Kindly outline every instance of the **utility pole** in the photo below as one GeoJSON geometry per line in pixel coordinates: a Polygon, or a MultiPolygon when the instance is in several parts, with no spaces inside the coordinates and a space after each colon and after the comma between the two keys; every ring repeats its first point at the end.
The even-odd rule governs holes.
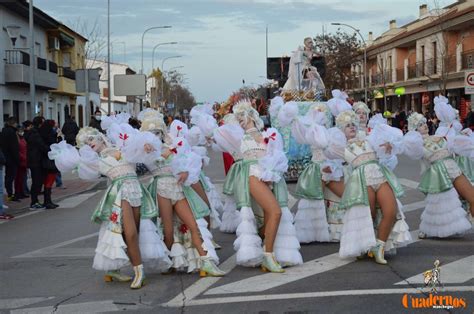
{"type": "Polygon", "coordinates": [[[29,17],[30,47],[30,71],[29,75],[30,81],[30,101],[32,116],[33,118],[36,114],[35,88],[35,72],[36,68],[35,51],[34,26],[34,9],[33,0],[29,0],[29,17]]]}

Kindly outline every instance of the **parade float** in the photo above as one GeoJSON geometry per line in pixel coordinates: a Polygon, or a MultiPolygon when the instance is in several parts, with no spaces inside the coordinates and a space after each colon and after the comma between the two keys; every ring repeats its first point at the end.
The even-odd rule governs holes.
{"type": "MultiPolygon", "coordinates": [[[[324,97],[325,90],[325,86],[317,68],[311,62],[316,58],[321,58],[314,49],[313,39],[308,37],[304,39],[304,46],[298,48],[293,52],[289,61],[287,80],[282,89],[280,95],[285,102],[294,101],[298,107],[298,115],[304,115],[313,107],[320,103],[324,97]]],[[[284,179],[288,181],[296,181],[299,175],[306,165],[312,159],[310,146],[297,143],[291,133],[290,127],[281,127],[275,114],[271,114],[271,125],[278,130],[284,139],[284,147],[285,153],[289,161],[289,167],[284,179]]]]}

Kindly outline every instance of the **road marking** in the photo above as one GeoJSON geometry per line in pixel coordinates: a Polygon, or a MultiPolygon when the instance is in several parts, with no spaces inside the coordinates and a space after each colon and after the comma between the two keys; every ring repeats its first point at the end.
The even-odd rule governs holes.
{"type": "MultiPolygon", "coordinates": [[[[185,306],[221,304],[234,303],[278,300],[299,299],[308,298],[318,298],[340,296],[382,295],[401,294],[414,294],[425,293],[428,291],[415,288],[395,288],[393,289],[377,289],[355,290],[329,291],[317,292],[299,293],[281,294],[259,295],[242,296],[232,297],[209,298],[203,299],[188,301],[185,306]]],[[[440,292],[470,292],[474,291],[474,286],[452,286],[440,289],[440,292]]],[[[176,307],[178,305],[170,305],[176,307]]]]}
{"type": "Polygon", "coordinates": [[[52,299],[54,299],[54,297],[33,297],[31,298],[20,298],[4,299],[0,299],[0,309],[13,309],[26,306],[37,303],[52,299]]]}
{"type": "Polygon", "coordinates": [[[405,213],[420,209],[424,208],[426,206],[426,202],[424,201],[417,201],[419,202],[408,203],[410,204],[403,205],[403,212],[405,213]]]}
{"type": "MultiPolygon", "coordinates": [[[[442,284],[463,283],[468,281],[474,278],[474,273],[473,269],[474,261],[474,255],[472,255],[450,263],[445,265],[441,264],[440,281],[442,284]]],[[[423,272],[419,274],[411,277],[399,282],[395,283],[395,285],[418,284],[424,283],[424,279],[423,272]]]]}
{"type": "Polygon", "coordinates": [[[107,301],[87,302],[82,303],[68,304],[60,305],[56,308],[53,306],[30,308],[19,309],[10,311],[11,314],[36,313],[97,313],[118,311],[131,310],[138,310],[139,308],[143,308],[143,306],[139,306],[135,304],[117,304],[112,300],[105,300],[107,301]]]}
{"type": "Polygon", "coordinates": [[[417,189],[419,184],[419,182],[411,180],[404,178],[398,178],[399,183],[405,186],[413,189],[417,189]]]}
{"type": "Polygon", "coordinates": [[[50,246],[40,249],[23,254],[12,257],[15,258],[34,258],[47,256],[47,254],[50,254],[52,250],[77,242],[88,239],[93,237],[98,236],[99,232],[96,232],[91,234],[83,236],[70,240],[66,241],[50,246]]]}
{"type": "Polygon", "coordinates": [[[96,195],[97,194],[103,192],[101,191],[95,191],[91,193],[86,193],[77,195],[63,200],[58,203],[59,207],[60,208],[64,209],[69,208],[74,208],[76,207],[83,202],[96,195]]]}
{"type": "MultiPolygon", "coordinates": [[[[338,253],[334,253],[304,263],[303,265],[287,268],[285,273],[280,274],[270,273],[255,276],[210,289],[210,290],[204,293],[205,295],[222,294],[257,292],[261,292],[312,276],[318,274],[332,270],[349,264],[355,261],[355,259],[341,259],[338,253]]],[[[412,238],[414,239],[412,243],[419,241],[417,236],[418,230],[411,232],[412,238]]]]}
{"type": "Polygon", "coordinates": [[[13,222],[21,218],[22,218],[33,215],[38,214],[46,211],[42,209],[38,209],[34,211],[31,211],[27,213],[20,215],[14,217],[14,219],[8,220],[4,220],[0,221],[0,225],[1,224],[9,222],[13,222]]]}
{"type": "MultiPolygon", "coordinates": [[[[198,280],[184,291],[168,302],[161,305],[171,307],[181,307],[187,305],[190,300],[192,300],[205,291],[223,277],[207,277],[198,280]]],[[[220,268],[228,274],[232,269],[236,267],[236,255],[234,254],[221,264],[220,268]]]]}

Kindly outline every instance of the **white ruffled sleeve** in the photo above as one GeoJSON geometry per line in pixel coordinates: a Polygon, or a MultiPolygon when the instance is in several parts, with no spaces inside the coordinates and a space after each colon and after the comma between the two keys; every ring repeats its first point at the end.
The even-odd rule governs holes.
{"type": "Polygon", "coordinates": [[[298,114],[298,106],[295,101],[292,101],[288,102],[282,106],[281,107],[277,115],[280,126],[283,127],[289,126],[297,116],[298,114]]]}
{"type": "Polygon", "coordinates": [[[198,111],[196,111],[191,117],[191,123],[199,128],[204,136],[206,137],[210,137],[218,126],[217,122],[213,116],[205,113],[202,113],[198,111]]]}
{"type": "Polygon", "coordinates": [[[326,156],[330,159],[340,160],[344,160],[344,152],[347,144],[347,140],[343,132],[337,128],[334,127],[327,130],[327,134],[328,144],[324,152],[326,156]]]}
{"type": "Polygon", "coordinates": [[[134,141],[139,135],[140,131],[136,130],[127,123],[120,123],[122,124],[113,123],[107,130],[107,136],[113,145],[120,149],[129,143],[134,141]]]}
{"type": "Polygon", "coordinates": [[[127,141],[125,145],[122,147],[121,152],[124,159],[131,163],[138,163],[149,164],[157,160],[161,159],[161,149],[162,143],[160,139],[156,136],[150,132],[138,132],[132,141],[127,141]],[[145,145],[150,145],[154,151],[148,152],[145,151],[145,145]]]}
{"type": "Polygon", "coordinates": [[[321,168],[322,180],[326,182],[331,181],[340,181],[344,174],[343,160],[341,159],[326,159],[323,163],[321,168]],[[327,173],[322,170],[328,166],[331,171],[329,172],[331,173],[327,173]]]}
{"type": "Polygon", "coordinates": [[[223,125],[219,127],[214,131],[213,136],[214,140],[216,143],[219,150],[225,152],[232,154],[236,154],[240,151],[240,147],[242,139],[244,135],[244,130],[238,125],[227,124],[229,125],[223,125]]]}
{"type": "Polygon", "coordinates": [[[376,126],[380,124],[384,124],[386,125],[388,124],[387,119],[384,118],[382,114],[381,115],[380,113],[375,115],[369,120],[368,125],[368,127],[371,129],[375,129],[376,126]]]}
{"type": "Polygon", "coordinates": [[[278,96],[277,96],[272,99],[270,104],[269,111],[270,116],[273,118],[277,117],[278,113],[283,105],[284,105],[284,101],[282,97],[278,96]]]}
{"type": "Polygon", "coordinates": [[[453,153],[458,155],[467,157],[472,158],[474,158],[474,138],[470,136],[463,135],[461,134],[462,135],[458,135],[448,138],[447,140],[448,146],[448,150],[453,153]]]}
{"type": "Polygon", "coordinates": [[[77,169],[77,172],[80,178],[84,180],[97,180],[100,176],[100,157],[93,149],[86,145],[81,147],[79,151],[80,157],[80,162],[77,169]]]}
{"type": "Polygon", "coordinates": [[[378,158],[382,161],[393,158],[391,156],[397,155],[403,153],[403,133],[400,129],[392,127],[386,124],[377,124],[370,134],[367,138],[368,141],[376,153],[378,158]],[[389,153],[384,145],[385,144],[390,144],[392,148],[389,153]]]}
{"type": "Polygon", "coordinates": [[[176,152],[172,159],[171,166],[173,174],[176,178],[179,178],[179,174],[184,172],[188,172],[188,177],[184,183],[184,185],[188,186],[195,183],[199,181],[199,177],[202,167],[202,158],[193,151],[184,138],[176,138],[173,142],[173,147],[175,152],[176,152]]]}
{"type": "Polygon", "coordinates": [[[422,137],[420,133],[416,131],[408,131],[403,137],[403,154],[404,154],[410,158],[416,160],[423,158],[424,154],[424,147],[423,149],[424,142],[422,137]]]}
{"type": "Polygon", "coordinates": [[[262,135],[267,143],[267,152],[265,156],[259,160],[259,164],[263,171],[259,179],[266,182],[279,182],[283,178],[283,174],[287,171],[288,167],[288,160],[283,150],[283,140],[281,136],[277,130],[273,128],[269,128],[269,129],[262,133],[262,135]]]}
{"type": "Polygon", "coordinates": [[[70,172],[77,168],[80,162],[80,156],[78,151],[73,145],[67,144],[64,140],[59,143],[51,145],[48,154],[49,159],[54,160],[56,166],[60,172],[65,173],[70,172]]]}
{"type": "Polygon", "coordinates": [[[187,140],[190,146],[195,146],[204,145],[206,144],[206,140],[202,132],[199,127],[195,126],[194,126],[192,127],[191,127],[185,137],[186,137],[187,140]]]}

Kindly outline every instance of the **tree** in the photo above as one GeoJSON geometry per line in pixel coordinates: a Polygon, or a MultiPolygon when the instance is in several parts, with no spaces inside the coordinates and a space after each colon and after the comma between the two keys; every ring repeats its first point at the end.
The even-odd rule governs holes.
{"type": "Polygon", "coordinates": [[[325,57],[326,65],[326,74],[324,81],[327,90],[338,89],[350,89],[354,87],[356,79],[355,75],[351,70],[351,65],[357,62],[360,57],[361,42],[357,39],[356,34],[350,34],[342,32],[339,30],[334,34],[331,33],[322,35],[317,35],[314,39],[316,48],[325,57]]]}
{"type": "Polygon", "coordinates": [[[104,34],[97,19],[92,23],[81,19],[79,16],[76,20],[71,23],[72,29],[88,40],[84,48],[83,54],[86,60],[90,60],[88,64],[86,61],[86,66],[90,68],[94,68],[96,66],[94,64],[96,60],[105,60],[105,50],[107,47],[107,42],[104,34]]]}

